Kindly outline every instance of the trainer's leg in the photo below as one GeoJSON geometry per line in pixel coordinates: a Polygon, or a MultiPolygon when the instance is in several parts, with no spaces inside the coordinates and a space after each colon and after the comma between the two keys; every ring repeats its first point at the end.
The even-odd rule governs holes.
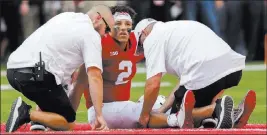
{"type": "Polygon", "coordinates": [[[58,114],[49,112],[45,112],[33,110],[30,113],[30,119],[35,122],[38,122],[47,126],[48,127],[49,127],[54,130],[71,130],[73,129],[75,124],[74,125],[74,121],[73,123],[69,123],[64,117],[58,114]]]}
{"type": "Polygon", "coordinates": [[[11,113],[12,115],[17,114],[18,116],[14,123],[14,118],[9,117],[13,120],[11,126],[11,132],[15,130],[22,124],[29,121],[38,122],[47,126],[52,129],[59,130],[71,130],[73,127],[73,123],[75,120],[76,114],[72,107],[65,91],[61,85],[57,85],[55,79],[53,75],[49,73],[45,74],[44,78],[45,82],[36,82],[30,79],[33,75],[29,73],[21,73],[14,70],[9,70],[7,75],[8,79],[12,86],[13,86],[26,97],[35,102],[39,106],[42,111],[33,111],[29,113],[30,109],[26,103],[20,98],[17,99],[14,105],[16,106],[20,106],[21,108],[14,110],[11,113]]]}

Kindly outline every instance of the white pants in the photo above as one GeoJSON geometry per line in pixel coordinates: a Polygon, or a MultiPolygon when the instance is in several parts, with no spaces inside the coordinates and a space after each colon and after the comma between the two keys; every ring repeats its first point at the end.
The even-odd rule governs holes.
{"type": "MultiPolygon", "coordinates": [[[[142,110],[143,104],[143,102],[136,102],[138,103],[131,101],[122,101],[118,102],[104,103],[102,110],[103,114],[109,128],[111,129],[115,129],[119,128],[122,129],[127,129],[136,128],[136,123],[138,122],[140,114],[142,110]]],[[[90,124],[93,124],[95,120],[95,112],[94,107],[92,107],[88,109],[88,120],[90,124]]],[[[156,102],[153,107],[153,109],[157,109],[161,107],[161,104],[159,104],[156,102]]]]}

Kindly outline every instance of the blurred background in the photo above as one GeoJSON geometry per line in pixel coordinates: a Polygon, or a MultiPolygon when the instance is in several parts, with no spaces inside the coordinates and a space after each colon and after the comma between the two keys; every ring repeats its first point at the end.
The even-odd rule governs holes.
{"type": "Polygon", "coordinates": [[[85,13],[94,5],[101,4],[105,4],[109,6],[120,5],[127,5],[133,8],[138,14],[135,23],[146,17],[150,17],[160,21],[183,20],[195,20],[203,23],[209,27],[219,36],[223,39],[237,52],[247,56],[247,61],[262,61],[267,58],[264,58],[264,35],[267,28],[266,15],[266,0],[262,1],[245,0],[241,1],[233,1],[227,0],[217,1],[195,0],[190,1],[170,0],[144,0],[122,1],[86,1],[82,0],[68,1],[55,1],[33,0],[1,0],[1,13],[1,33],[0,37],[1,49],[1,64],[5,65],[8,57],[28,36],[52,17],[62,12],[81,12],[85,13]]]}

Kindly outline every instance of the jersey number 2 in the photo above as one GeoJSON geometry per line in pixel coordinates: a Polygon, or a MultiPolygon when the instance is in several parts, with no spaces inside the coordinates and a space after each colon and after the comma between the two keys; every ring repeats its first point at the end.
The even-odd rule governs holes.
{"type": "Polygon", "coordinates": [[[132,62],[130,61],[121,61],[119,64],[119,70],[125,70],[123,69],[127,68],[127,71],[125,72],[123,72],[119,74],[116,82],[114,83],[117,85],[123,84],[128,82],[130,80],[127,80],[123,81],[124,78],[127,78],[131,75],[132,71],[132,62]]]}

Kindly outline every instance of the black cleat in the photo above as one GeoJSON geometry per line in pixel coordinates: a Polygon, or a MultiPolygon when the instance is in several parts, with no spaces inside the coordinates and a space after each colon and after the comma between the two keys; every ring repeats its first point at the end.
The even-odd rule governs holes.
{"type": "Polygon", "coordinates": [[[229,96],[223,96],[223,98],[216,101],[216,105],[214,110],[215,112],[215,118],[219,119],[218,120],[218,123],[216,128],[223,129],[227,129],[232,128],[234,124],[233,119],[234,119],[233,116],[233,105],[234,107],[233,99],[229,96]]]}
{"type": "Polygon", "coordinates": [[[30,122],[30,116],[29,112],[31,108],[31,106],[26,104],[22,99],[23,98],[19,97],[13,102],[11,109],[10,114],[8,118],[8,120],[6,124],[6,132],[12,132],[16,131],[19,127],[26,123],[30,122]]]}
{"type": "Polygon", "coordinates": [[[33,131],[46,131],[46,127],[40,123],[31,121],[31,125],[30,130],[33,131]]]}
{"type": "Polygon", "coordinates": [[[216,118],[207,118],[203,120],[202,119],[201,126],[198,128],[216,128],[218,123],[218,119],[216,118]]]}

